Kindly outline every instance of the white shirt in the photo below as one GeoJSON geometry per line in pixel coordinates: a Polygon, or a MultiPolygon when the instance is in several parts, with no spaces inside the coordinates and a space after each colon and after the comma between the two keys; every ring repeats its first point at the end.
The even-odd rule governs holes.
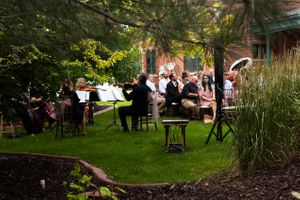
{"type": "Polygon", "coordinates": [[[156,88],[154,84],[155,83],[150,82],[152,81],[147,80],[146,83],[146,85],[150,88],[152,92],[156,92],[156,88]]]}
{"type": "Polygon", "coordinates": [[[225,80],[224,89],[227,90],[231,90],[232,88],[232,82],[229,80],[225,80]]]}
{"type": "Polygon", "coordinates": [[[159,85],[159,91],[161,94],[165,94],[166,92],[166,88],[169,81],[170,81],[169,78],[165,79],[166,78],[162,78],[161,80],[160,78],[159,85]]]}
{"type": "Polygon", "coordinates": [[[177,81],[172,81],[173,85],[176,87],[178,85],[177,81]]]}

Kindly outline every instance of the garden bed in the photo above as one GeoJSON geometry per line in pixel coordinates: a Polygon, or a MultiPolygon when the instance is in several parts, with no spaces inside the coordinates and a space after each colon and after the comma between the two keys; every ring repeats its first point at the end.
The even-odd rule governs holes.
{"type": "MultiPolygon", "coordinates": [[[[166,185],[158,187],[151,186],[143,187],[124,187],[127,192],[126,194],[117,194],[119,199],[160,199],[170,199],[174,200],[189,199],[293,199],[290,192],[295,191],[300,192],[300,165],[299,158],[294,158],[291,164],[283,166],[275,166],[263,171],[258,172],[254,176],[247,178],[227,172],[224,172],[210,178],[201,181],[170,185],[166,185]]],[[[8,199],[12,200],[17,199],[27,200],[42,199],[66,199],[66,190],[62,183],[69,179],[69,175],[76,160],[51,158],[24,154],[19,155],[15,154],[0,154],[0,200],[8,199]],[[42,189],[39,181],[43,179],[46,183],[46,188],[42,189]]],[[[83,173],[88,174],[87,170],[83,169],[83,173]]]]}

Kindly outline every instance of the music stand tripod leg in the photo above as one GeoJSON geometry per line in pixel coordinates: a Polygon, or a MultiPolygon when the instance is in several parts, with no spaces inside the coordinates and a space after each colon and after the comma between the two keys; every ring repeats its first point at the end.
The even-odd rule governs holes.
{"type": "Polygon", "coordinates": [[[119,126],[116,121],[116,106],[115,106],[117,102],[118,101],[114,101],[113,104],[113,122],[104,130],[106,130],[114,125],[118,127],[118,129],[120,129],[119,126]]]}
{"type": "Polygon", "coordinates": [[[216,135],[214,131],[214,129],[216,126],[218,122],[218,116],[216,116],[213,126],[211,129],[211,130],[205,143],[206,144],[208,144],[209,141],[212,135],[212,134],[216,135]]]}
{"type": "Polygon", "coordinates": [[[227,120],[227,118],[223,111],[219,112],[218,112],[214,123],[212,128],[206,141],[205,144],[209,144],[208,143],[212,134],[214,134],[216,137],[217,141],[221,141],[222,142],[225,137],[231,132],[234,133],[233,130],[227,120]],[[229,127],[229,131],[226,132],[224,136],[223,137],[222,129],[222,125],[223,121],[229,127]],[[216,127],[217,125],[217,131],[215,134],[214,130],[216,127]]]}
{"type": "Polygon", "coordinates": [[[234,132],[228,121],[228,119],[226,115],[224,113],[224,117],[223,120],[226,124],[229,129],[225,134],[226,135],[222,136],[222,139],[224,139],[230,132],[234,134],[234,132]]]}

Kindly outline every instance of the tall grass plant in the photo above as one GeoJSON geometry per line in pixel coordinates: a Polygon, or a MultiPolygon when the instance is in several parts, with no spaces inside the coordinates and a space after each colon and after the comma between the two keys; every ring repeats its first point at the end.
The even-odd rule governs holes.
{"type": "Polygon", "coordinates": [[[239,100],[236,113],[237,115],[235,136],[233,142],[237,157],[239,159],[241,167],[249,173],[253,173],[256,169],[261,169],[276,163],[285,163],[289,161],[288,156],[289,152],[297,149],[297,142],[299,142],[300,110],[300,55],[290,55],[283,59],[274,60],[271,68],[264,65],[254,65],[246,74],[247,76],[244,82],[240,83],[239,100]]]}

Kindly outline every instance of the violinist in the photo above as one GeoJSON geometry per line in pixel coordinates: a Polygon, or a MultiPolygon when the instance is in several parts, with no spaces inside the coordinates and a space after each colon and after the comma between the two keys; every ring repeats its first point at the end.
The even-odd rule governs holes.
{"type": "Polygon", "coordinates": [[[125,84],[122,91],[125,98],[128,101],[132,100],[132,104],[130,106],[126,106],[120,107],[118,111],[122,127],[123,127],[123,131],[129,131],[126,119],[126,116],[131,116],[133,117],[134,125],[133,129],[137,130],[137,116],[147,114],[148,99],[148,95],[151,94],[151,89],[146,85],[147,75],[145,74],[140,74],[138,77],[138,82],[134,81],[133,84],[125,84]],[[127,90],[132,88],[132,92],[128,94],[127,90]]]}
{"type": "Polygon", "coordinates": [[[96,92],[96,87],[91,87],[87,85],[84,78],[78,78],[77,81],[76,86],[76,90],[85,91],[91,91],[96,92]]]}

